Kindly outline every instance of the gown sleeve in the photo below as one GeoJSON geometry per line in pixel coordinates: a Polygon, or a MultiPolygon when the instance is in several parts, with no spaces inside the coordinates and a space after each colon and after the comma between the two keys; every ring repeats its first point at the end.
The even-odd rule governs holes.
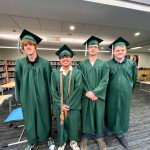
{"type": "Polygon", "coordinates": [[[134,89],[136,84],[137,78],[137,67],[136,63],[133,63],[133,78],[132,76],[133,80],[133,89],[134,89]]]}
{"type": "Polygon", "coordinates": [[[99,84],[92,92],[98,97],[103,100],[105,100],[107,87],[109,79],[109,68],[107,63],[106,62],[103,66],[102,71],[102,76],[101,80],[99,84]]]}
{"type": "Polygon", "coordinates": [[[51,90],[52,98],[55,110],[56,109],[60,109],[60,104],[61,106],[60,102],[60,98],[59,93],[57,87],[57,79],[55,71],[52,72],[51,81],[51,90]]]}
{"type": "Polygon", "coordinates": [[[17,61],[16,60],[15,74],[15,82],[16,90],[15,88],[16,92],[16,99],[18,102],[19,104],[20,102],[20,85],[21,81],[22,71],[20,63],[17,61]]]}
{"type": "Polygon", "coordinates": [[[80,102],[82,94],[83,86],[82,80],[82,76],[80,71],[78,71],[78,72],[75,76],[75,85],[74,89],[75,89],[71,95],[68,99],[66,103],[70,108],[71,109],[76,109],[78,106],[80,102]]]}
{"type": "Polygon", "coordinates": [[[52,103],[51,90],[50,86],[51,88],[51,77],[52,69],[50,63],[48,62],[46,66],[46,69],[47,81],[49,92],[49,96],[51,104],[52,103]]]}
{"type": "Polygon", "coordinates": [[[91,89],[83,73],[83,68],[81,63],[80,63],[77,68],[78,69],[81,71],[82,80],[83,84],[83,89],[85,93],[91,90],[91,89]]]}

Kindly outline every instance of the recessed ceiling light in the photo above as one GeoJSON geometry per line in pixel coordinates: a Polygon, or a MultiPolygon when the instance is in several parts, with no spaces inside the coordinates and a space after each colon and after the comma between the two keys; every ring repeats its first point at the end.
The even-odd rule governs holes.
{"type": "Polygon", "coordinates": [[[75,26],[73,25],[72,24],[69,28],[71,29],[69,30],[73,30],[71,31],[75,30],[75,26]]]}
{"type": "Polygon", "coordinates": [[[150,47],[149,49],[146,49],[150,51],[150,47]]]}
{"type": "Polygon", "coordinates": [[[130,48],[133,50],[143,48],[141,47],[132,47],[134,48],[130,48]]]}
{"type": "Polygon", "coordinates": [[[71,36],[72,34],[73,33],[68,33],[67,35],[71,36]]]}
{"type": "Polygon", "coordinates": [[[137,32],[134,34],[134,36],[138,36],[142,33],[138,32],[137,32]]]}

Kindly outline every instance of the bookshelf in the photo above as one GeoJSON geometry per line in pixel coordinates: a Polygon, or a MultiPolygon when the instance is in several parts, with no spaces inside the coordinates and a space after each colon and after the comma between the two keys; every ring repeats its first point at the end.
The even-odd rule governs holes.
{"type": "MultiPolygon", "coordinates": [[[[0,85],[13,81],[14,81],[15,69],[15,62],[17,61],[13,60],[0,60],[0,85]]],[[[59,61],[49,61],[52,67],[52,69],[57,69],[61,67],[61,65],[59,61]]],[[[72,66],[76,68],[78,65],[80,61],[73,61],[72,64],[72,66]]]]}
{"type": "MultiPolygon", "coordinates": [[[[52,67],[52,69],[57,69],[61,67],[61,65],[59,61],[49,61],[52,67]]],[[[77,68],[77,67],[80,62],[81,61],[73,61],[72,64],[73,67],[77,68]]]]}
{"type": "Polygon", "coordinates": [[[6,60],[6,67],[7,79],[7,83],[13,81],[14,81],[15,67],[15,62],[17,61],[13,60],[6,60]]]}
{"type": "Polygon", "coordinates": [[[5,60],[0,60],[0,85],[7,83],[6,82],[6,71],[5,60]]]}

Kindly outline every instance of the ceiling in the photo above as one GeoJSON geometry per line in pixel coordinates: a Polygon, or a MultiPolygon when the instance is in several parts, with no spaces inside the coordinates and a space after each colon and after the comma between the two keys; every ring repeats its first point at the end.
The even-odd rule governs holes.
{"type": "Polygon", "coordinates": [[[27,0],[23,1],[19,0],[5,0],[1,1],[0,8],[0,47],[16,47],[17,39],[24,28],[42,37],[43,41],[40,45],[41,48],[52,50],[58,49],[62,44],[68,44],[72,49],[77,50],[83,50],[84,48],[82,45],[90,35],[95,35],[99,37],[105,41],[101,43],[103,47],[102,50],[104,51],[108,51],[108,45],[120,36],[121,36],[128,40],[131,44],[129,48],[140,46],[142,48],[134,50],[130,49],[130,51],[150,52],[150,33],[150,6],[141,4],[134,4],[134,10],[131,4],[129,8],[129,2],[121,2],[117,0],[109,0],[110,3],[102,3],[103,0],[96,2],[91,2],[83,0],[27,0]],[[75,26],[75,30],[71,31],[69,28],[70,24],[75,26]],[[141,32],[140,36],[135,37],[134,34],[136,32],[141,32]]]}

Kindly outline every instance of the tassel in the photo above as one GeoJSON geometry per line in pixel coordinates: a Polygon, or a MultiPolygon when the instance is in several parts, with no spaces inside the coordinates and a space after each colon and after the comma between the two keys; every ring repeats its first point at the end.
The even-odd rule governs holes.
{"type": "Polygon", "coordinates": [[[22,54],[24,53],[20,50],[20,37],[18,40],[17,47],[18,51],[22,54]]]}

